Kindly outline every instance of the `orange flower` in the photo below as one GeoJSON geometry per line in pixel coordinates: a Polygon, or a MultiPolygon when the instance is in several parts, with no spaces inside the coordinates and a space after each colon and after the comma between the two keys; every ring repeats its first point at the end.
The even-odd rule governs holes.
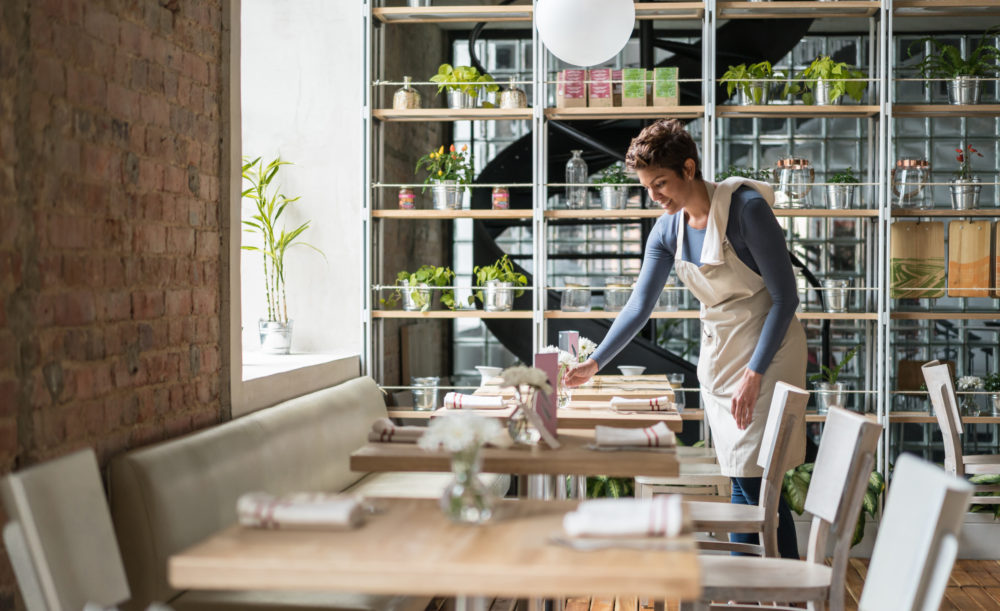
{"type": "Polygon", "coordinates": [[[466,144],[465,146],[464,143],[461,148],[462,152],[467,151],[468,148],[466,144]]]}
{"type": "Polygon", "coordinates": [[[453,143],[450,147],[450,152],[455,152],[456,149],[454,144],[453,143]]]}

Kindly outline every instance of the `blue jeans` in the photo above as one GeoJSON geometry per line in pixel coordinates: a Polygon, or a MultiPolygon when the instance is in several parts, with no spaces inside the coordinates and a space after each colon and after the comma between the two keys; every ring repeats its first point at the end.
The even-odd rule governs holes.
{"type": "MultiPolygon", "coordinates": [[[[799,559],[796,534],[790,510],[781,495],[779,495],[777,538],[778,550],[782,558],[788,558],[799,559]]],[[[758,505],[762,480],[762,477],[731,477],[732,485],[731,503],[735,504],[758,505]]],[[[730,533],[730,542],[759,544],[759,537],[757,533],[730,533]]],[[[732,555],[749,555],[734,552],[732,555]]]]}

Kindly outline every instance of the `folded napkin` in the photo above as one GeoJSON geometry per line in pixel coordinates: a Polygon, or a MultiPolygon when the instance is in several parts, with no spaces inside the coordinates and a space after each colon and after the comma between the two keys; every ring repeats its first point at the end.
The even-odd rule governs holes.
{"type": "Polygon", "coordinates": [[[591,500],[580,503],[576,510],[566,514],[563,521],[563,527],[567,535],[574,537],[673,537],[687,530],[687,522],[684,508],[679,495],[657,495],[648,499],[638,499],[628,498],[591,500]]]}
{"type": "Polygon", "coordinates": [[[616,411],[664,411],[671,410],[676,408],[670,396],[664,396],[648,399],[631,399],[615,396],[610,401],[612,409],[616,411]]]}
{"type": "Polygon", "coordinates": [[[664,422],[659,422],[652,426],[644,428],[627,428],[603,426],[595,426],[595,444],[598,448],[617,447],[673,447],[676,443],[675,435],[664,422]]]}
{"type": "Polygon", "coordinates": [[[416,426],[397,426],[391,422],[389,418],[382,417],[374,422],[368,435],[368,442],[385,442],[416,443],[419,439],[426,431],[426,427],[416,426]]]}
{"type": "Polygon", "coordinates": [[[358,499],[352,496],[320,493],[295,493],[279,497],[263,492],[252,492],[241,495],[237,501],[238,522],[244,526],[273,529],[298,529],[319,528],[335,530],[345,530],[360,526],[364,517],[364,509],[358,499]]]}
{"type": "Polygon", "coordinates": [[[501,409],[504,407],[503,402],[503,398],[499,396],[486,396],[470,395],[454,392],[449,392],[445,395],[443,406],[447,409],[501,409]]]}

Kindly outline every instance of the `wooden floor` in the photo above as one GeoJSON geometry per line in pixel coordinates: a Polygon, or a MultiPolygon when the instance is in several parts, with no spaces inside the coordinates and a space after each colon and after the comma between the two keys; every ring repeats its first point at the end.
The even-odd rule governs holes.
{"type": "MultiPolygon", "coordinates": [[[[940,609],[945,610],[975,611],[1000,610],[1000,560],[958,560],[954,569],[940,609]]],[[[653,611],[653,606],[633,598],[571,598],[566,601],[565,611],[653,611]]],[[[847,577],[846,611],[856,611],[867,570],[868,559],[850,559],[847,577]]],[[[525,606],[508,599],[495,599],[489,607],[489,611],[519,611],[525,606]]],[[[452,600],[442,605],[439,598],[437,609],[441,611],[450,611],[452,600]]],[[[678,604],[667,602],[666,611],[678,611],[678,604]]]]}

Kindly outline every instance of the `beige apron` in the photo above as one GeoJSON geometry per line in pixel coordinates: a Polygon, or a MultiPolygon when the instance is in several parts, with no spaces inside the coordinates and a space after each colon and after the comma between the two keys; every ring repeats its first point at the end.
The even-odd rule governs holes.
{"type": "MultiPolygon", "coordinates": [[[[697,371],[701,390],[701,403],[711,431],[722,474],[733,477],[760,477],[763,469],[756,464],[775,384],[779,380],[804,388],[807,356],[805,333],[797,317],[791,321],[779,349],[763,375],[758,399],[754,408],[751,425],[745,430],[738,430],[731,409],[731,400],[760,338],[764,321],[773,302],[762,278],[739,259],[725,235],[732,195],[736,189],[745,184],[761,193],[769,205],[773,205],[773,190],[764,183],[731,177],[718,185],[706,182],[711,206],[701,257],[701,267],[682,260],[686,213],[677,214],[677,244],[675,266],[678,277],[701,303],[700,315],[702,330],[701,348],[697,371]]],[[[805,450],[805,422],[800,422],[792,438],[793,444],[788,468],[803,463],[805,450]]]]}

